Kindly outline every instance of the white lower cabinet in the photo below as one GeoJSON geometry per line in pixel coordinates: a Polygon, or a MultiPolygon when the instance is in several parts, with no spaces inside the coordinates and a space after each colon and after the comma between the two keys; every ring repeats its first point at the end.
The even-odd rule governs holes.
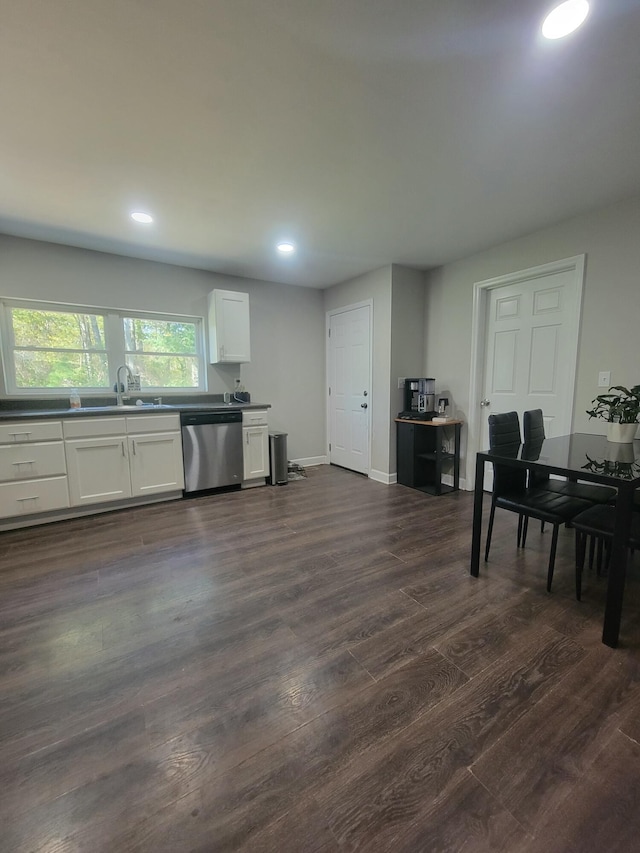
{"type": "Polygon", "coordinates": [[[42,421],[26,421],[10,422],[0,425],[0,518],[29,515],[69,507],[69,499],[61,421],[48,420],[42,421]]]}
{"type": "Polygon", "coordinates": [[[86,505],[181,490],[184,484],[179,414],[173,415],[136,415],[124,417],[94,418],[64,421],[65,442],[71,501],[72,506],[86,505]]]}
{"type": "Polygon", "coordinates": [[[164,433],[142,434],[128,437],[132,495],[136,496],[184,489],[184,475],[181,438],[181,433],[164,433]]]}
{"type": "Polygon", "coordinates": [[[132,496],[127,439],[123,433],[119,436],[114,436],[67,440],[65,444],[67,461],[70,497],[72,507],[125,499],[132,496]]]}
{"type": "Polygon", "coordinates": [[[255,410],[243,410],[243,480],[247,481],[266,478],[269,472],[269,456],[267,410],[255,409],[255,410]]]}

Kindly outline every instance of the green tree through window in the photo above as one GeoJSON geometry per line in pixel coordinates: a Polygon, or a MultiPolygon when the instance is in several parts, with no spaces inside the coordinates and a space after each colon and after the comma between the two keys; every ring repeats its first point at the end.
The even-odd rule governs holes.
{"type": "Polygon", "coordinates": [[[124,361],[140,379],[140,390],[188,389],[205,390],[202,326],[198,318],[165,317],[158,315],[141,315],[97,309],[73,310],[73,306],[62,306],[58,309],[46,305],[30,307],[8,300],[0,302],[6,334],[2,338],[2,349],[8,390],[20,394],[65,390],[72,388],[112,393],[116,369],[124,361]]]}
{"type": "Polygon", "coordinates": [[[108,361],[105,338],[104,317],[96,314],[63,312],[22,308],[10,308],[10,315],[14,341],[15,380],[17,388],[44,389],[77,387],[82,388],[108,388],[108,361]]]}
{"type": "Polygon", "coordinates": [[[141,378],[141,388],[168,387],[197,388],[199,383],[199,362],[196,343],[196,327],[193,323],[142,318],[124,317],[124,325],[126,360],[134,374],[139,374],[141,378]]]}

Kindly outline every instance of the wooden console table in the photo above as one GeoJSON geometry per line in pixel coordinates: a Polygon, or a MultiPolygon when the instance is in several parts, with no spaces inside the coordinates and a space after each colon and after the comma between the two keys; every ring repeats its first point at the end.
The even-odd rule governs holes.
{"type": "Polygon", "coordinates": [[[462,421],[453,419],[446,422],[438,422],[396,418],[397,428],[397,482],[436,496],[459,489],[460,437],[462,421]],[[443,451],[444,430],[454,427],[454,452],[443,451]],[[453,462],[453,486],[442,484],[443,463],[453,462]]]}

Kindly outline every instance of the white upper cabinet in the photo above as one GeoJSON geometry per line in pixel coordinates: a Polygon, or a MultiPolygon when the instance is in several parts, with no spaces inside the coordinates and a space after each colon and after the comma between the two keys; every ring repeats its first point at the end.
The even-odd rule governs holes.
{"type": "Polygon", "coordinates": [[[245,293],[215,289],[208,295],[209,350],[211,363],[242,363],[250,361],[250,328],[249,295],[245,293]]]}

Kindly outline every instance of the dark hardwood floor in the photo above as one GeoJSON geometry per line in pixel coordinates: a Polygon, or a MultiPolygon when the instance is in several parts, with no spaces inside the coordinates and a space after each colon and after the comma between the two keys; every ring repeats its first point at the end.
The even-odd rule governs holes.
{"type": "Polygon", "coordinates": [[[498,512],[490,560],[477,580],[468,576],[472,496],[464,492],[434,498],[401,486],[384,486],[338,468],[321,467],[286,485],[156,505],[0,534],[0,851],[56,853],[139,851],[301,851],[315,853],[346,851],[506,851],[510,853],[636,851],[640,832],[640,558],[632,560],[619,649],[613,650],[600,643],[606,580],[587,571],[581,604],[574,597],[572,532],[562,530],[552,594],[544,591],[550,534],[531,524],[526,551],[516,551],[514,514],[498,512]]]}

